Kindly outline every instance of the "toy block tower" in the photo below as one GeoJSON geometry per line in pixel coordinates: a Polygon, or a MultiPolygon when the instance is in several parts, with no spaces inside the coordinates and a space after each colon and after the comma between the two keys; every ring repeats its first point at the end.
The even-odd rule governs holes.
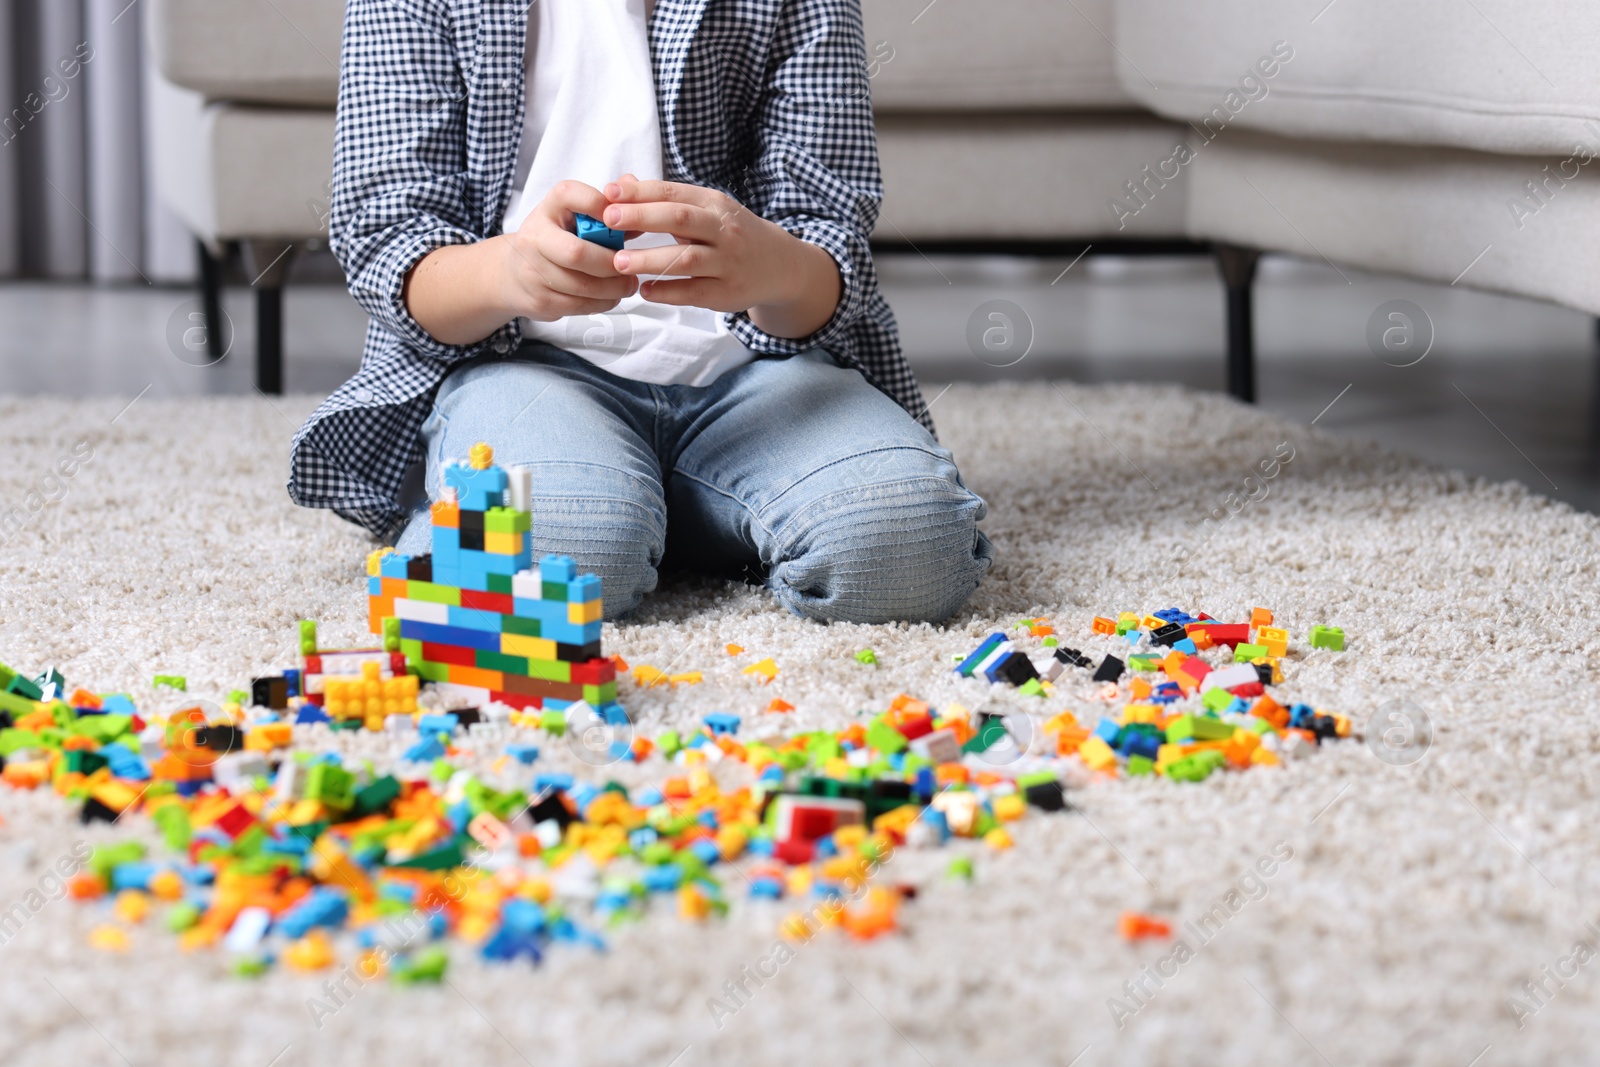
{"type": "Polygon", "coordinates": [[[480,704],[495,701],[522,709],[559,709],[582,700],[610,721],[626,720],[616,698],[615,665],[601,654],[601,582],[595,575],[579,575],[571,558],[550,555],[533,567],[530,540],[531,470],[524,468],[503,469],[495,466],[489,445],[474,445],[468,464],[445,467],[445,491],[432,507],[432,552],[415,558],[385,550],[368,559],[371,630],[392,633],[398,619],[398,648],[414,673],[448,694],[480,704]]]}

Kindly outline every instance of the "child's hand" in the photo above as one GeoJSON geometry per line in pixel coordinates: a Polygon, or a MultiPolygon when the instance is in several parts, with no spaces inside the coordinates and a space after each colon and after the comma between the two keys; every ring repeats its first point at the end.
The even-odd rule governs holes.
{"type": "Polygon", "coordinates": [[[748,311],[758,327],[775,336],[800,339],[816,332],[831,319],[840,299],[841,281],[837,264],[827,252],[750,211],[722,192],[680,183],[638,180],[629,174],[605,187],[604,197],[609,203],[598,217],[613,229],[671,234],[679,244],[646,249],[626,249],[610,256],[614,268],[623,275],[669,275],[679,280],[643,282],[640,292],[645,299],[665,304],[701,307],[724,312],[748,311]]]}
{"type": "Polygon", "coordinates": [[[506,300],[519,314],[538,321],[552,321],[571,315],[591,315],[609,311],[638,288],[636,279],[622,276],[613,266],[612,251],[576,237],[574,215],[580,213],[598,217],[608,204],[599,191],[583,183],[569,180],[556,184],[508,241],[505,259],[506,300]]]}

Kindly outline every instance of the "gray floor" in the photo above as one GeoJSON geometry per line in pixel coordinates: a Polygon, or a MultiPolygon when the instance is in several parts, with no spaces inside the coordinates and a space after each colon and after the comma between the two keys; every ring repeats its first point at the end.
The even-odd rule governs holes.
{"type": "MultiPolygon", "coordinates": [[[[1347,278],[1324,265],[1274,258],[1265,260],[1256,296],[1261,404],[1270,411],[1340,434],[1367,438],[1496,480],[1511,478],[1589,511],[1600,511],[1600,470],[1594,438],[1600,397],[1593,319],[1578,313],[1525,301],[1345,271],[1347,278]],[[1422,308],[1433,327],[1433,344],[1418,363],[1409,355],[1380,360],[1368,344],[1369,320],[1392,300],[1407,300],[1422,308]]],[[[1091,258],[1078,263],[912,258],[886,259],[881,266],[884,288],[900,319],[908,351],[931,396],[953,380],[1169,381],[1204,389],[1222,388],[1224,328],[1220,285],[1210,261],[1091,258]]],[[[0,285],[0,390],[15,394],[193,395],[250,391],[253,311],[248,289],[230,289],[225,309],[237,336],[231,357],[207,367],[194,328],[198,306],[189,292],[32,284],[0,285]]],[[[366,318],[337,284],[292,285],[287,296],[287,387],[294,392],[328,392],[358,364],[366,318]]]]}

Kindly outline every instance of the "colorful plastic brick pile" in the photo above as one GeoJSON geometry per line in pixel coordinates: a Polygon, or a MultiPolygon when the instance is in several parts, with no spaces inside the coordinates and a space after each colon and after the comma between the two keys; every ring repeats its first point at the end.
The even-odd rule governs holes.
{"type": "MultiPolygon", "coordinates": [[[[693,732],[637,737],[615,696],[620,660],[602,656],[600,583],[556,556],[531,566],[527,471],[498,469],[482,445],[467,465],[446,468],[447,497],[433,508],[433,552],[415,559],[385,551],[368,560],[370,624],[382,647],[325,651],[311,621],[301,623],[297,666],[234,693],[219,711],[198,704],[142,715],[128,695],[71,691],[56,671],[29,678],[0,665],[0,773],[12,788],[48,788],[79,805],[82,820],[115,822],[131,812],[157,826],[171,854],[152,858],[138,841],[98,847],[70,887],[77,898],[110,900],[111,919],[90,940],[108,951],[130,947],[129,930],[159,916],[187,947],[223,946],[241,974],[259,974],[278,963],[311,971],[344,962],[364,978],[439,981],[446,965],[445,937],[471,944],[488,960],[538,959],[553,941],[603,946],[602,929],[642,915],[652,897],[668,896],[688,921],[725,911],[734,894],[791,903],[783,934],[803,939],[830,925],[867,939],[893,929],[908,886],[872,885],[899,847],[934,847],[958,837],[1009,848],[1011,824],[1030,810],[1065,811],[1064,781],[1083,770],[1198,781],[1219,769],[1271,765],[1350,732],[1346,719],[1272,698],[1290,642],[1265,609],[1234,625],[1176,610],[1094,619],[1088,639],[1110,647],[1099,659],[1062,645],[1045,620],[1024,620],[1018,637],[994,634],[958,663],[957,674],[1048,698],[1082,685],[1108,710],[1091,729],[1063,710],[1034,729],[1030,712],[974,713],[897,696],[882,713],[843,729],[741,740],[741,717],[714,711],[693,732]],[[591,766],[628,761],[660,770],[656,784],[630,789],[597,770],[593,779],[536,770],[542,748],[573,743],[580,732],[585,747],[572,750],[591,766]],[[712,776],[713,764],[742,764],[744,774],[712,776]]],[[[700,671],[670,676],[643,666],[633,672],[640,687],[699,683],[700,671]]],[[[1343,649],[1342,631],[1315,627],[1313,648],[1343,649]]],[[[741,671],[770,682],[778,667],[768,658],[741,671]]],[[[158,676],[156,684],[184,690],[182,677],[158,676]]],[[[951,869],[970,875],[971,857],[960,855],[951,869]]],[[[767,712],[794,710],[776,699],[767,712]]]]}
{"type": "MultiPolygon", "coordinates": [[[[1044,723],[1061,756],[1075,754],[1092,770],[1200,781],[1219,769],[1276,764],[1309,751],[1325,739],[1349,737],[1352,725],[1344,715],[1324,714],[1304,703],[1280,704],[1266,689],[1283,681],[1282,662],[1289,652],[1289,632],[1273,625],[1273,612],[1257,607],[1246,623],[1223,623],[1201,612],[1197,617],[1172,607],[1143,617],[1129,611],[1116,618],[1095,617],[1091,633],[1116,645],[1099,660],[1059,643],[1051,626],[1025,619],[1017,627],[1043,639],[1032,657],[1004,633],[993,633],[955,667],[958,675],[1018,686],[1018,693],[1045,696],[1078,673],[1103,687],[1096,699],[1126,702],[1088,729],[1068,710],[1044,723]]],[[[1340,628],[1313,626],[1308,643],[1312,648],[1343,651],[1344,635],[1340,628]]]]}

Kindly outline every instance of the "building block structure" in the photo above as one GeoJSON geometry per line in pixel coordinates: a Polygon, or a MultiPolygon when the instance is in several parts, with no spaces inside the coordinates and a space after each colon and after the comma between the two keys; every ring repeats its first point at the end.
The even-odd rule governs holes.
{"type": "Polygon", "coordinates": [[[368,559],[369,622],[373,633],[382,633],[412,673],[448,695],[478,704],[495,701],[520,709],[559,709],[583,701],[608,721],[626,721],[617,699],[616,667],[601,651],[602,584],[596,575],[579,575],[571,558],[550,555],[533,566],[530,538],[531,469],[497,467],[488,444],[474,445],[468,465],[446,466],[444,491],[432,508],[432,552],[414,557],[383,549],[368,559]]]}

